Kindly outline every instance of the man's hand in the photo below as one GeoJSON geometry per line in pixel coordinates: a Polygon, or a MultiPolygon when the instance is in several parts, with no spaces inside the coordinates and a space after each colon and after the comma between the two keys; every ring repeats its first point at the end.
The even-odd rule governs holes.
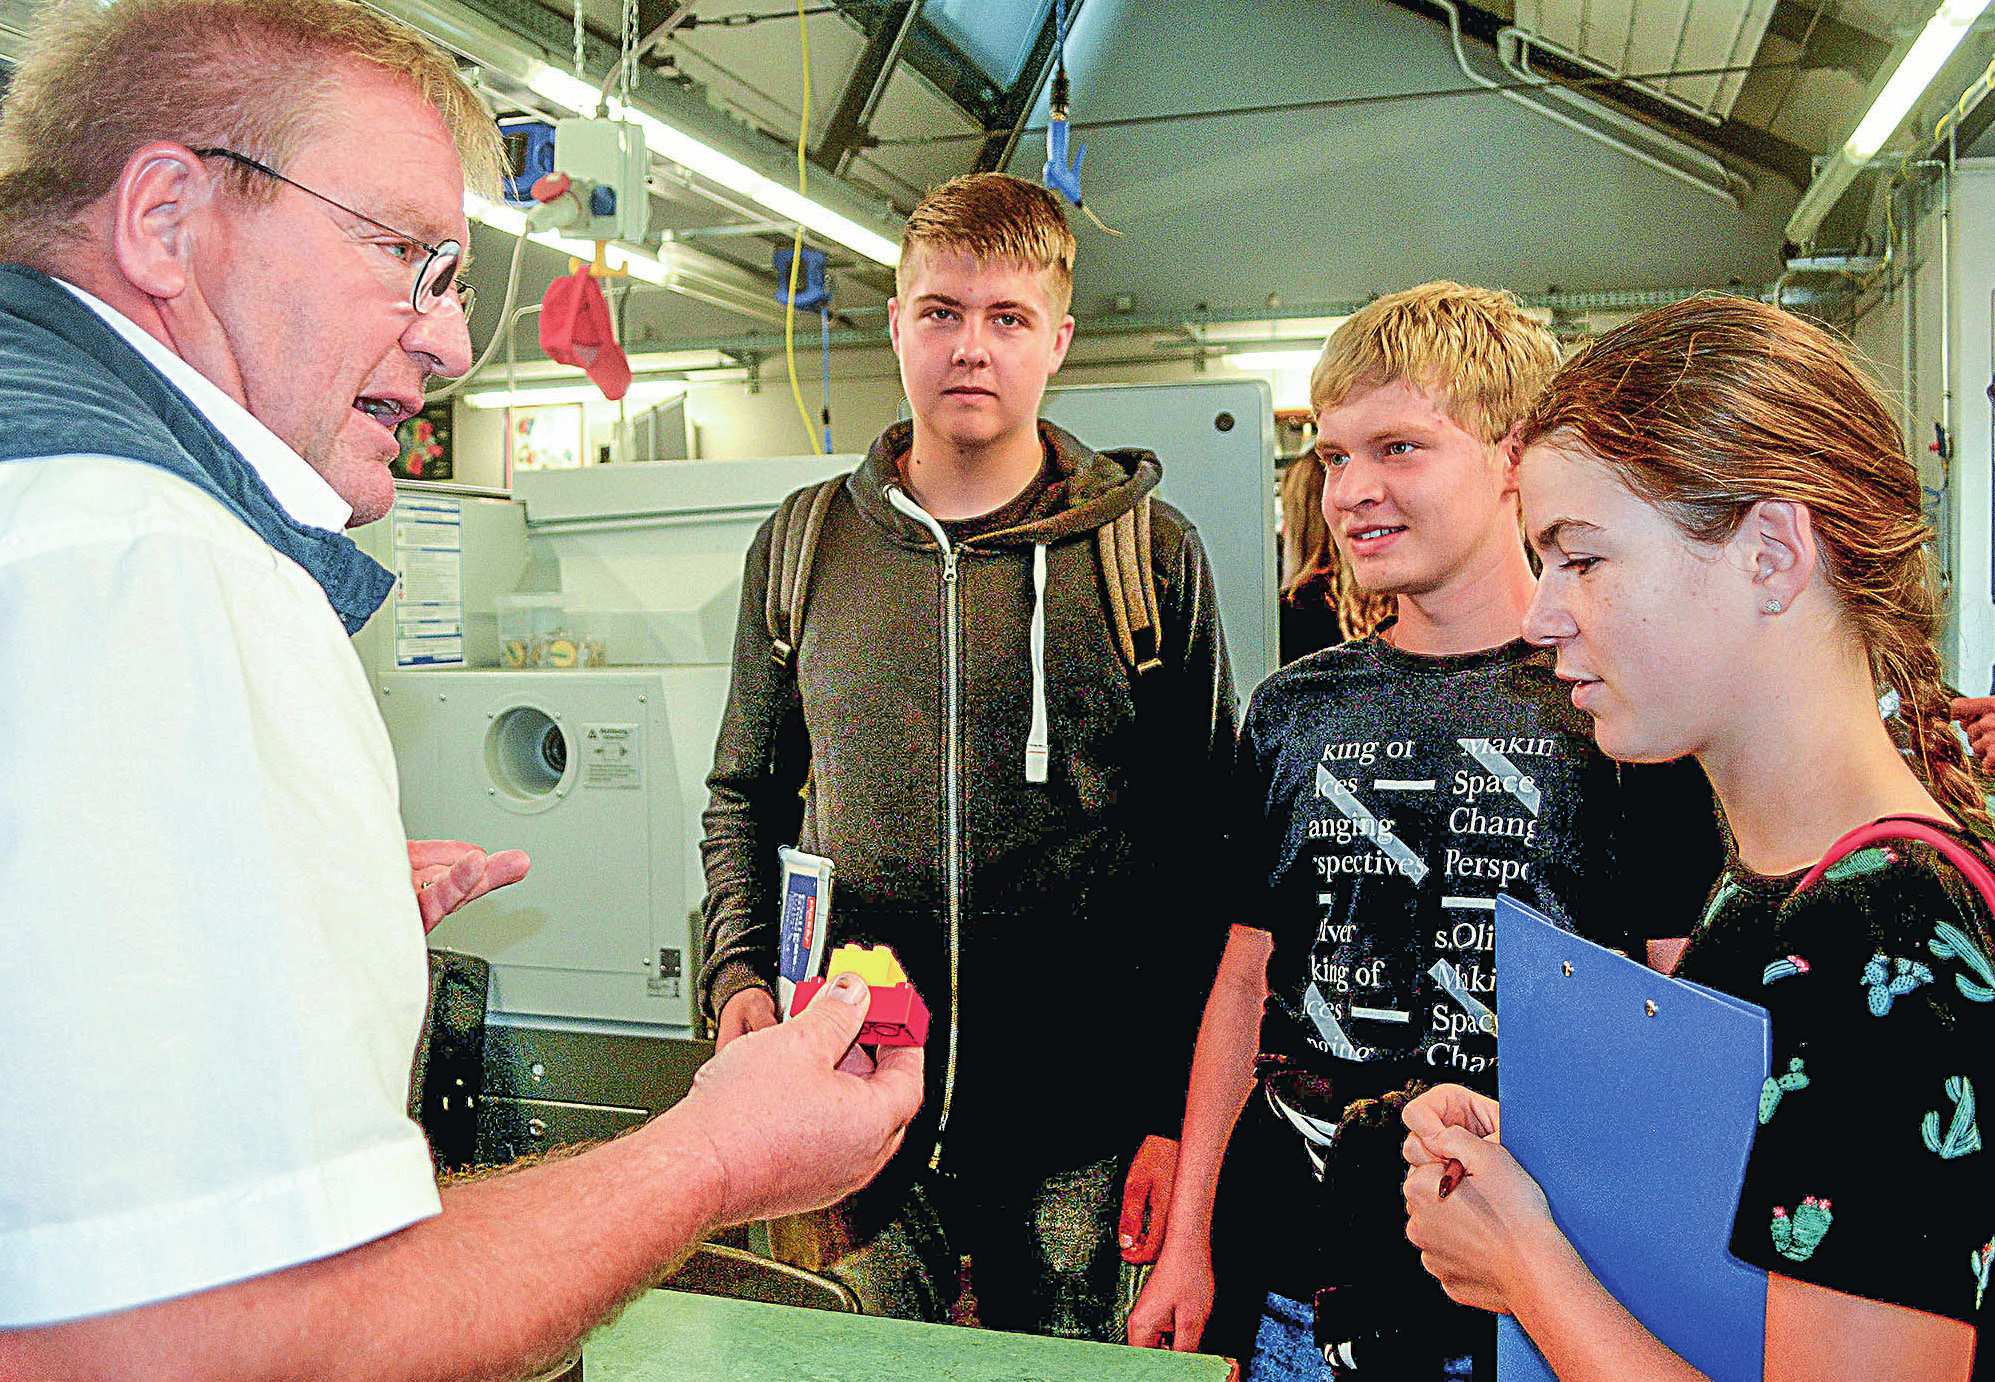
{"type": "Polygon", "coordinates": [[[923,1096],[923,1052],[917,1047],[883,1048],[873,1069],[854,1048],[871,997],[859,976],[845,972],[826,985],[807,1010],[785,1023],[739,1036],[698,1071],[689,1095],[650,1126],[713,1158],[722,1176],[719,1226],[799,1213],[836,1202],[871,1179],[894,1153],[923,1096]]]}
{"type": "Polygon", "coordinates": [[[1967,734],[1971,750],[1984,772],[1995,772],[1995,696],[1980,698],[1962,698],[1951,701],[1950,712],[1953,718],[1960,723],[1967,734]]]}
{"type": "Polygon", "coordinates": [[[470,901],[493,890],[518,881],[527,874],[531,862],[525,851],[508,850],[488,856],[479,847],[456,840],[409,841],[407,846],[412,878],[426,934],[448,915],[470,901]]]}
{"type": "Polygon", "coordinates": [[[718,1017],[716,1035],[716,1053],[738,1038],[748,1033],[776,1026],[778,1021],[773,997],[765,988],[749,987],[739,991],[729,998],[718,1017]]]}
{"type": "Polygon", "coordinates": [[[1127,1342],[1133,1346],[1196,1352],[1214,1302],[1215,1288],[1208,1245],[1201,1243],[1180,1250],[1176,1243],[1162,1255],[1130,1313],[1127,1328],[1127,1342]]]}
{"type": "Polygon", "coordinates": [[[1149,1134],[1138,1149],[1125,1182],[1118,1231],[1122,1260],[1134,1264],[1155,1262],[1166,1238],[1179,1143],[1175,1140],[1149,1134]]]}

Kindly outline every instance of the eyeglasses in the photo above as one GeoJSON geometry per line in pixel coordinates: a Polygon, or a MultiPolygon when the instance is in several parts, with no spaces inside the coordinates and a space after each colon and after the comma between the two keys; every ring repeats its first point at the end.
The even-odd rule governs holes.
{"type": "Polygon", "coordinates": [[[237,151],[220,147],[203,147],[190,150],[199,157],[221,157],[290,186],[369,225],[424,251],[426,255],[415,277],[409,296],[410,307],[418,314],[427,314],[447,299],[457,301],[464,316],[469,319],[476,299],[472,287],[456,280],[464,261],[464,247],[454,238],[432,245],[419,237],[397,229],[337,201],[237,151]]]}

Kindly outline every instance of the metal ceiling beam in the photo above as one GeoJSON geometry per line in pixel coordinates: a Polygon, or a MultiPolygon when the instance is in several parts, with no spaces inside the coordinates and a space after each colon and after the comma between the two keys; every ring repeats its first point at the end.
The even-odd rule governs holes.
{"type": "MultiPolygon", "coordinates": [[[[1798,188],[1805,188],[1813,176],[1812,156],[1807,150],[1758,127],[1728,117],[1715,126],[1689,116],[1623,82],[1611,81],[1548,53],[1534,50],[1533,63],[1537,70],[1559,82],[1571,84],[1595,100],[1622,108],[1626,113],[1656,125],[1697,144],[1738,157],[1787,179],[1798,188]]],[[[1510,25],[1508,19],[1472,4],[1458,4],[1462,33],[1496,49],[1498,33],[1510,25]]],[[[1389,0],[1393,4],[1447,27],[1447,13],[1423,0],[1389,0]]]]}
{"type": "MultiPolygon", "coordinates": [[[[904,42],[901,59],[982,128],[993,128],[1005,93],[974,61],[928,23],[917,20],[904,42]]],[[[893,28],[893,6],[883,6],[875,0],[834,0],[841,13],[871,39],[883,28],[893,28]]]]}
{"type": "Polygon", "coordinates": [[[812,163],[842,176],[860,149],[872,146],[869,127],[910,37],[916,32],[924,0],[897,0],[889,6],[884,22],[874,29],[854,70],[848,80],[818,148],[810,155],[812,163]]]}
{"type": "Polygon", "coordinates": [[[683,7],[674,0],[638,0],[637,11],[637,29],[640,36],[650,34],[676,14],[683,7]]]}
{"type": "Polygon", "coordinates": [[[1868,84],[1893,52],[1894,42],[1822,13],[1820,5],[1812,6],[1793,0],[1777,0],[1767,31],[1801,47],[1804,66],[1833,68],[1845,71],[1868,84]]]}
{"type": "MultiPolygon", "coordinates": [[[[1004,94],[992,118],[980,122],[992,133],[980,145],[973,171],[996,171],[1004,169],[1010,161],[1025,124],[1053,71],[1059,40],[1056,5],[1049,9],[1018,79],[1004,94]]],[[[1083,0],[1070,0],[1066,7],[1069,32],[1082,6],[1083,0]]]]}

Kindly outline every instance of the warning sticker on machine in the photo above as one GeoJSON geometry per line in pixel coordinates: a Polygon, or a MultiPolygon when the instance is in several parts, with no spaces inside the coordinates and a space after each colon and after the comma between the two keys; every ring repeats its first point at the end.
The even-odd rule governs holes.
{"type": "Polygon", "coordinates": [[[582,726],[581,747],[581,784],[583,788],[637,789],[642,787],[641,727],[636,724],[591,724],[582,726]]]}

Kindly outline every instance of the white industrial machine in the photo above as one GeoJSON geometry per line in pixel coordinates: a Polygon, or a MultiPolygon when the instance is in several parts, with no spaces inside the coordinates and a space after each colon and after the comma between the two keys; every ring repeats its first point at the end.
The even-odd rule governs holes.
{"type": "Polygon", "coordinates": [[[1197,528],[1215,573],[1222,626],[1243,708],[1248,692],[1280,663],[1276,599],[1281,577],[1275,534],[1275,447],[1272,390],[1265,381],[1251,379],[1169,384],[1079,386],[1047,389],[1040,414],[1090,445],[1145,448],[1158,455],[1165,475],[1156,495],[1184,512],[1197,528]]]}
{"type": "MultiPolygon", "coordinates": [[[[693,1004],[704,887],[698,847],[707,773],[728,687],[743,558],[756,528],[790,490],[858,465],[853,455],[724,462],[684,461],[519,473],[511,499],[409,486],[392,520],[364,534],[372,553],[404,574],[393,605],[360,639],[397,754],[405,824],[413,838],[453,838],[530,852],[534,867],[525,881],[473,903],[438,926],[430,942],[490,961],[494,1023],[624,1035],[689,1036],[700,1030],[693,1004]]],[[[1212,554],[1237,681],[1244,693],[1274,666],[1273,417],[1265,383],[1227,382],[1049,391],[1046,413],[1084,437],[1154,448],[1166,462],[1162,496],[1191,515],[1212,554]]]]}
{"type": "Polygon", "coordinates": [[[524,848],[534,859],[528,878],[445,919],[430,942],[491,961],[493,1017],[689,1035],[702,882],[698,851],[704,784],[728,685],[742,559],[756,527],[790,489],[857,465],[856,456],[746,462],[679,462],[519,474],[512,501],[412,492],[370,543],[377,558],[428,573],[427,593],[407,573],[393,613],[397,632],[450,621],[412,618],[413,596],[453,593],[435,546],[415,552],[414,530],[449,531],[448,508],[456,506],[461,575],[454,585],[466,665],[421,664],[422,638],[375,636],[368,651],[381,707],[397,752],[405,824],[412,837],[470,839],[491,848],[524,848]],[[609,666],[562,666],[560,657],[532,656],[529,667],[504,668],[500,621],[511,602],[544,627],[502,630],[558,647],[563,633],[601,648],[609,666]],[[509,600],[519,588],[550,598],[509,600]]]}

